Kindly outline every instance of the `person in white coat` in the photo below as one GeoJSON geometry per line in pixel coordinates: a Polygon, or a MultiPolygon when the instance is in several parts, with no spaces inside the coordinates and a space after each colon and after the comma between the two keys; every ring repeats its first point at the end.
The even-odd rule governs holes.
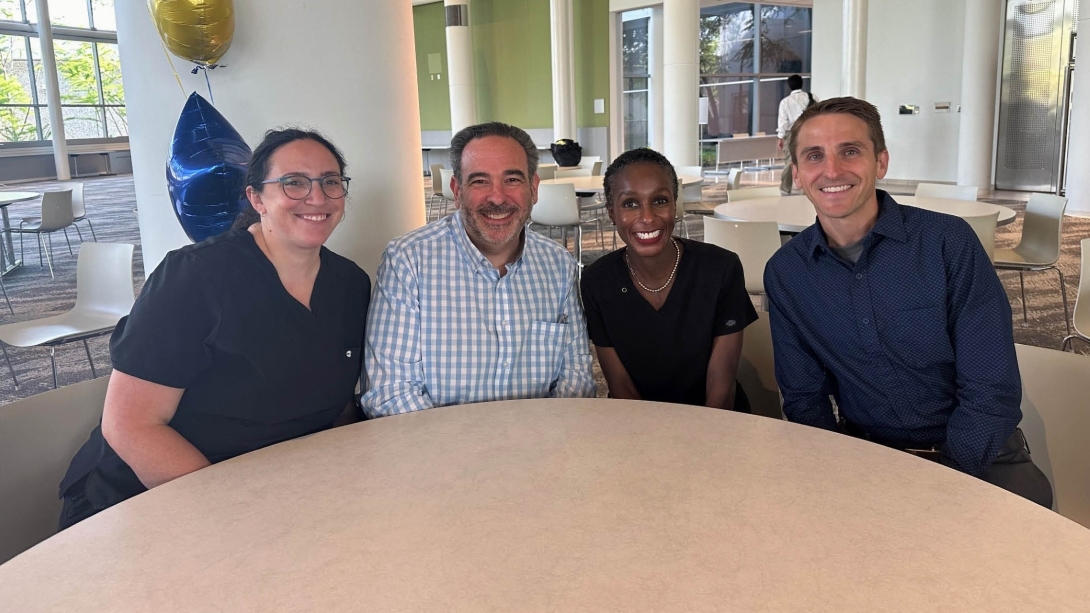
{"type": "Polygon", "coordinates": [[[779,105],[777,133],[779,140],[779,147],[784,153],[784,168],[781,178],[780,192],[784,195],[790,195],[792,190],[791,154],[790,142],[791,128],[803,111],[815,102],[813,95],[802,90],[803,79],[800,75],[794,74],[787,79],[787,83],[791,91],[789,95],[782,100],[779,105]]]}

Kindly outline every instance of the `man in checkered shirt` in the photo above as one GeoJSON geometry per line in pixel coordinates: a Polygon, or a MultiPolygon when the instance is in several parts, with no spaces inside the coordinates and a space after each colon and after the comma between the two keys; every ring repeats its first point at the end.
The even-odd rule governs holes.
{"type": "Polygon", "coordinates": [[[550,239],[525,229],[537,196],[537,148],[527,133],[517,127],[495,122],[468,127],[454,136],[451,143],[452,187],[458,208],[455,213],[391,241],[384,253],[368,318],[364,380],[369,384],[360,401],[367,417],[378,417],[442,406],[500,400],[553,397],[590,397],[595,394],[588,338],[578,292],[576,261],[565,249],[550,239]]]}

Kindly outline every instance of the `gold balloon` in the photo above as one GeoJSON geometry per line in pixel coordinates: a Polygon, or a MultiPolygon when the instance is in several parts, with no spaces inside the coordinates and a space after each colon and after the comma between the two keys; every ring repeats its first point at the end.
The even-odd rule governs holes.
{"type": "Polygon", "coordinates": [[[148,0],[153,21],[161,37],[169,50],[178,56],[202,66],[214,66],[228,50],[234,33],[234,13],[232,0],[148,0]]]}

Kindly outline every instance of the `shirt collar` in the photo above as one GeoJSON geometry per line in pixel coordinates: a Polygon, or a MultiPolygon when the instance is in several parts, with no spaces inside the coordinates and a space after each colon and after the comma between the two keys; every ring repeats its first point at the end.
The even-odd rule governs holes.
{"type": "MultiPolygon", "coordinates": [[[[461,215],[460,209],[450,216],[450,229],[456,245],[468,264],[477,272],[498,276],[499,273],[488,259],[473,243],[468,236],[461,215]]],[[[521,267],[525,255],[530,246],[530,241],[524,236],[524,245],[518,257],[512,262],[506,265],[507,275],[511,275],[521,267]]],[[[524,227],[522,231],[524,235],[527,231],[524,227]]]]}
{"type": "MultiPolygon", "coordinates": [[[[904,226],[904,220],[900,205],[886,191],[878,189],[876,193],[879,206],[879,212],[877,221],[868,235],[879,235],[903,243],[908,240],[904,226]]],[[[830,251],[826,235],[819,221],[815,221],[815,231],[811,236],[809,252],[812,258],[816,258],[818,254],[830,251]]]]}

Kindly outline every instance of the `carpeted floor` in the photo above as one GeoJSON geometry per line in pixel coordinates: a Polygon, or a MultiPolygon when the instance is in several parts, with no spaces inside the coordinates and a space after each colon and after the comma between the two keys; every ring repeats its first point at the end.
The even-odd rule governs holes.
{"type": "MultiPolygon", "coordinates": [[[[53,235],[55,279],[51,279],[47,268],[39,267],[34,235],[24,237],[26,252],[24,266],[3,278],[15,315],[11,314],[0,304],[0,324],[29,320],[62,313],[74,305],[76,294],[76,256],[68,253],[63,233],[53,235]]],[[[144,278],[132,175],[84,179],[87,214],[100,241],[136,244],[133,275],[136,292],[142,287],[144,278]]],[[[1066,332],[1057,275],[1050,271],[1025,275],[1028,315],[1028,323],[1022,323],[1017,273],[1000,272],[1014,311],[1014,334],[1016,342],[1056,349],[1066,332]]],[[[48,349],[8,347],[8,352],[20,383],[16,390],[4,364],[0,364],[0,404],[46,391],[52,387],[52,381],[48,349]]],[[[1073,308],[1079,280],[1080,240],[1090,236],[1090,220],[1067,216],[1065,220],[1062,257],[1059,264],[1067,281],[1069,305],[1073,308]]],[[[58,376],[61,386],[89,378],[91,373],[83,347],[78,342],[57,349],[58,376]]],[[[584,262],[591,262],[612,248],[613,234],[604,213],[605,229],[603,244],[599,244],[596,232],[584,232],[584,262]]],[[[726,184],[709,177],[706,182],[700,207],[708,212],[716,205],[726,201],[726,184]]],[[[108,336],[89,341],[98,375],[109,372],[108,336]]],[[[996,247],[1006,247],[1015,245],[1021,232],[1021,218],[997,230],[996,247]]],[[[22,217],[37,216],[40,211],[40,201],[9,204],[8,211],[14,227],[22,217]]],[[[1026,194],[1005,192],[983,199],[1023,211],[1026,194]]],[[[3,190],[46,191],[60,188],[58,181],[1,186],[3,190]]],[[[747,174],[742,187],[779,184],[774,173],[747,174]]],[[[703,238],[701,215],[686,215],[690,237],[698,240],[703,238]]],[[[895,194],[912,194],[915,184],[890,182],[880,186],[895,194]]],[[[439,206],[433,202],[430,177],[424,179],[430,219],[436,219],[439,206]]],[[[69,229],[73,252],[77,256],[80,242],[75,231],[69,229]]],[[[1075,351],[1090,354],[1090,344],[1075,343],[1075,351]]],[[[79,223],[82,234],[90,241],[91,235],[85,223],[79,223]]],[[[17,234],[14,238],[17,257],[19,238],[17,234]]],[[[601,390],[604,394],[600,373],[596,373],[601,390]]]]}

